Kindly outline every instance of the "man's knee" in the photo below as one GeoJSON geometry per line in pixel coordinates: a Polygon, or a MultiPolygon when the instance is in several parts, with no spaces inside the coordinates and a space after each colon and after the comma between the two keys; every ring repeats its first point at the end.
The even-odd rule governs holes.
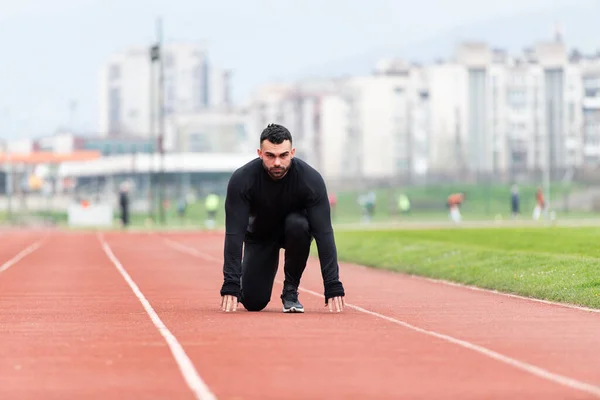
{"type": "Polygon", "coordinates": [[[304,237],[309,238],[310,236],[310,228],[308,220],[305,216],[299,213],[291,213],[286,217],[285,224],[285,232],[286,236],[291,236],[295,238],[300,238],[304,237]]]}
{"type": "Polygon", "coordinates": [[[258,312],[262,310],[268,305],[268,300],[267,302],[261,301],[244,301],[246,302],[242,303],[245,309],[250,312],[258,312]]]}
{"type": "Polygon", "coordinates": [[[270,299],[263,296],[253,296],[243,295],[241,301],[242,304],[247,311],[252,312],[257,312],[263,310],[269,303],[270,299]]]}

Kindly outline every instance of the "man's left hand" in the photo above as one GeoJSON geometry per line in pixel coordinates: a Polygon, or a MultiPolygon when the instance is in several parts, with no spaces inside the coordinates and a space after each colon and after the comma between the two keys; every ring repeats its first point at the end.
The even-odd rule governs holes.
{"type": "Polygon", "coordinates": [[[334,297],[328,300],[329,308],[330,312],[342,312],[345,305],[344,297],[342,296],[337,296],[339,297],[334,297]]]}

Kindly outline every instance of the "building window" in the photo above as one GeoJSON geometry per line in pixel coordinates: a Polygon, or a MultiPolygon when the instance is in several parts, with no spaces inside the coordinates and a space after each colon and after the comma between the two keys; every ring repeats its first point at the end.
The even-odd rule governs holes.
{"type": "Polygon", "coordinates": [[[525,90],[509,90],[507,97],[508,104],[509,104],[511,108],[516,109],[521,109],[525,107],[526,105],[526,94],[525,90]]]}

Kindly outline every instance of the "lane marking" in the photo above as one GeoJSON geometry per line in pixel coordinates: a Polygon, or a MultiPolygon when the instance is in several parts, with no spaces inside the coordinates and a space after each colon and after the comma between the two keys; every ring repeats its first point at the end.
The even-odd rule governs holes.
{"type": "MultiPolygon", "coordinates": [[[[539,377],[561,385],[588,393],[600,398],[600,387],[555,373],[534,365],[512,358],[478,345],[447,335],[417,327],[404,321],[362,308],[356,305],[346,303],[346,306],[357,311],[382,319],[415,331],[424,334],[446,341],[477,352],[486,356],[514,367],[539,377]]],[[[183,244],[164,238],[165,242],[171,247],[178,250],[197,257],[216,262],[221,263],[222,260],[183,244]]],[[[311,290],[300,287],[299,291],[307,293],[323,299],[323,295],[311,290]]],[[[280,280],[275,280],[280,284],[283,284],[280,280]]]]}
{"type": "Polygon", "coordinates": [[[40,248],[46,238],[43,238],[30,245],[12,258],[0,266],[0,273],[4,272],[9,268],[17,263],[22,259],[36,250],[40,248]]]}
{"type": "Polygon", "coordinates": [[[106,255],[109,258],[128,284],[140,302],[151,319],[154,325],[166,341],[185,380],[188,386],[194,394],[196,399],[205,400],[216,400],[215,396],[210,390],[195,368],[192,362],[185,352],[182,346],[166,326],[155,311],[139,288],[116,257],[101,233],[98,233],[98,238],[106,255]]]}

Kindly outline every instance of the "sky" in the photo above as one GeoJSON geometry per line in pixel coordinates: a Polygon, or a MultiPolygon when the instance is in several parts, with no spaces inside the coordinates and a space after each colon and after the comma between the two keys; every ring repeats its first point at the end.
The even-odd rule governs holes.
{"type": "Polygon", "coordinates": [[[531,40],[550,39],[553,20],[564,20],[566,41],[590,51],[600,48],[600,26],[592,16],[600,14],[600,0],[505,0],[499,3],[476,0],[251,0],[51,0],[0,0],[0,47],[2,51],[0,66],[0,139],[51,135],[58,127],[69,124],[69,104],[76,102],[73,124],[78,131],[96,132],[98,124],[98,70],[111,54],[135,46],[149,45],[155,38],[155,19],[162,16],[165,41],[197,42],[206,47],[210,59],[216,66],[233,69],[234,100],[242,102],[260,85],[273,80],[288,81],[308,76],[332,76],[353,73],[367,73],[378,58],[389,56],[413,58],[444,57],[458,39],[492,40],[494,46],[525,47],[531,40]]]}

